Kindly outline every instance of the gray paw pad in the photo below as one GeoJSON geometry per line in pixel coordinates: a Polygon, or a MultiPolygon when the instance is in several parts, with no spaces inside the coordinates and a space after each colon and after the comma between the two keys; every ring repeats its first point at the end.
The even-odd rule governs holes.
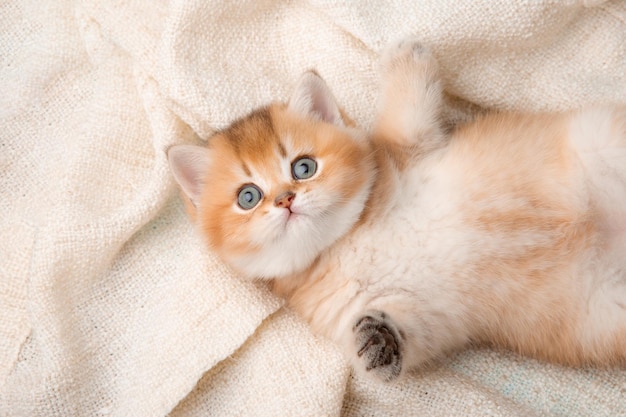
{"type": "Polygon", "coordinates": [[[384,312],[372,312],[360,318],[354,326],[354,330],[356,339],[357,355],[361,360],[366,371],[376,373],[378,377],[386,381],[392,380],[399,376],[401,371],[402,365],[401,344],[400,337],[394,326],[384,312]]]}

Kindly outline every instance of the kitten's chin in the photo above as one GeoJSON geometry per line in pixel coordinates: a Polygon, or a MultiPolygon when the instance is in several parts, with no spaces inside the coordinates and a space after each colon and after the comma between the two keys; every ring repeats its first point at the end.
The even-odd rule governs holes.
{"type": "Polygon", "coordinates": [[[279,256],[272,259],[267,259],[264,250],[261,254],[249,256],[241,256],[227,261],[239,272],[246,277],[253,279],[259,279],[266,280],[287,277],[307,269],[314,261],[318,254],[311,255],[305,254],[297,260],[292,259],[288,259],[284,256],[279,256]]]}
{"type": "Polygon", "coordinates": [[[287,219],[282,233],[279,237],[264,242],[253,252],[231,256],[226,261],[237,270],[249,277],[257,279],[273,279],[285,277],[302,272],[311,266],[316,259],[350,231],[358,220],[365,206],[371,187],[371,180],[349,201],[345,204],[327,211],[318,216],[311,214],[298,214],[293,218],[287,219]]]}
{"type": "Polygon", "coordinates": [[[234,268],[248,277],[256,279],[274,279],[289,276],[306,270],[324,250],[331,246],[336,241],[337,237],[323,231],[316,234],[318,238],[312,238],[308,227],[309,223],[303,218],[290,218],[286,223],[280,237],[267,242],[254,252],[232,257],[228,261],[234,268]]]}

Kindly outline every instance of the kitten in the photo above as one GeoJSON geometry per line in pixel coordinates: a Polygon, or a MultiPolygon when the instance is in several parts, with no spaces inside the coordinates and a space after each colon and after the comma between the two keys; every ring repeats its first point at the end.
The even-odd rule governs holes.
{"type": "Polygon", "coordinates": [[[263,107],[209,138],[208,148],[185,145],[174,146],[167,152],[172,171],[188,200],[188,210],[206,236],[209,245],[225,262],[248,277],[272,280],[273,289],[310,323],[313,330],[336,341],[357,369],[387,382],[472,341],[505,347],[528,356],[571,365],[609,365],[626,363],[626,107],[595,108],[562,114],[489,114],[446,134],[440,126],[442,87],[434,57],[411,37],[391,46],[384,54],[380,113],[370,135],[360,130],[342,113],[325,83],[315,72],[304,73],[288,103],[263,107]]]}

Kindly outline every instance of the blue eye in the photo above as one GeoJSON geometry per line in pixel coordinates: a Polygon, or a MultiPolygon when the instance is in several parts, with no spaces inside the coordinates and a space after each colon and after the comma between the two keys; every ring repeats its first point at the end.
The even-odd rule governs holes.
{"type": "Polygon", "coordinates": [[[313,176],[317,169],[317,164],[315,160],[309,157],[303,157],[296,160],[292,165],[292,175],[294,179],[300,180],[307,179],[313,176]]]}
{"type": "Polygon", "coordinates": [[[238,194],[238,206],[245,210],[249,210],[253,208],[258,204],[262,197],[262,192],[257,186],[253,184],[249,184],[242,187],[238,194]]]}

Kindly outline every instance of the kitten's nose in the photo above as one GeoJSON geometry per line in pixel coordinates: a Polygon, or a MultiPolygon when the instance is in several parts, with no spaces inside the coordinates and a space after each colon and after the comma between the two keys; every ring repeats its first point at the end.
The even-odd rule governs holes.
{"type": "Polygon", "coordinates": [[[290,208],[291,205],[295,197],[295,193],[291,192],[292,191],[288,191],[283,193],[276,197],[275,202],[275,206],[283,208],[290,208]]]}

